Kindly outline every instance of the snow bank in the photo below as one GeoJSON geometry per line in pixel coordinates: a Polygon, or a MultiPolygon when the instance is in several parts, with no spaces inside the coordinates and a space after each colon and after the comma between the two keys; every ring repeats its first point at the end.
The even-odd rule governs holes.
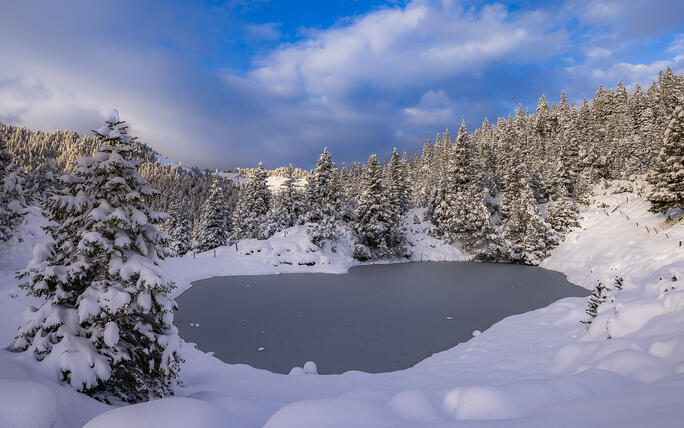
{"type": "Polygon", "coordinates": [[[36,383],[18,380],[0,379],[0,427],[17,428],[51,428],[56,421],[58,410],[55,395],[46,387],[36,383]]]}
{"type": "Polygon", "coordinates": [[[129,406],[117,408],[106,412],[96,417],[86,424],[83,428],[185,428],[189,427],[198,428],[222,428],[229,427],[233,428],[249,427],[249,425],[219,407],[200,400],[188,398],[166,398],[129,406]]]}
{"type": "MultiPolygon", "coordinates": [[[[575,373],[592,368],[614,372],[634,380],[650,382],[676,372],[684,363],[684,348],[679,347],[684,339],[684,249],[679,243],[684,240],[684,225],[680,222],[667,222],[664,215],[654,215],[648,211],[649,203],[637,194],[624,191],[626,183],[617,182],[606,188],[599,188],[593,205],[582,211],[583,220],[581,229],[571,233],[541,266],[566,273],[569,280],[590,289],[599,281],[606,285],[613,285],[616,278],[623,278],[623,290],[614,290],[607,302],[600,306],[598,314],[589,327],[578,335],[578,339],[560,348],[553,357],[553,373],[575,373]]],[[[635,186],[639,190],[642,183],[637,182],[635,186]]]]}
{"type": "Polygon", "coordinates": [[[304,428],[329,428],[370,427],[384,427],[394,425],[400,421],[384,406],[374,404],[367,401],[348,399],[319,399],[296,402],[285,406],[269,419],[263,428],[289,428],[293,427],[304,428]]]}
{"type": "Polygon", "coordinates": [[[307,237],[307,226],[296,226],[279,233],[266,240],[249,239],[240,241],[236,244],[219,248],[202,253],[188,254],[181,258],[168,259],[162,262],[162,269],[177,283],[176,296],[189,287],[192,281],[216,276],[239,275],[253,275],[306,272],[333,273],[344,273],[355,263],[351,256],[352,241],[344,237],[334,247],[328,246],[322,249],[311,243],[307,237]]]}
{"type": "MultiPolygon", "coordinates": [[[[254,275],[309,272],[324,273],[346,273],[351,266],[363,264],[353,259],[353,237],[343,234],[338,243],[326,245],[322,250],[308,239],[307,226],[301,225],[277,233],[266,240],[249,239],[240,241],[236,244],[197,254],[188,254],[183,257],[170,259],[162,262],[162,268],[177,283],[176,295],[190,287],[190,283],[197,280],[217,276],[242,275],[254,275]]],[[[422,221],[424,213],[422,209],[414,209],[406,216],[403,225],[407,240],[407,247],[411,254],[410,259],[394,260],[394,262],[409,261],[459,261],[466,260],[470,257],[457,247],[445,243],[426,234],[431,228],[430,223],[422,221]],[[413,222],[414,215],[421,219],[417,224],[413,222]]],[[[370,263],[387,263],[388,261],[379,260],[370,263]]]]}

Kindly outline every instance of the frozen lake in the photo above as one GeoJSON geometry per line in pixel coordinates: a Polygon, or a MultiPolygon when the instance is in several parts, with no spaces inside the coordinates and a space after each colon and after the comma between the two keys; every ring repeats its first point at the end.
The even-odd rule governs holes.
{"type": "Polygon", "coordinates": [[[179,310],[175,317],[183,339],[197,343],[201,350],[214,352],[217,357],[228,363],[242,363],[280,373],[286,373],[309,360],[315,361],[321,374],[342,373],[346,371],[387,372],[411,367],[426,357],[470,339],[474,330],[484,330],[505,317],[543,307],[563,297],[588,295],[589,291],[568,282],[562,274],[528,266],[466,262],[423,262],[353,267],[347,274],[294,274],[216,277],[198,281],[178,298],[179,310]]]}

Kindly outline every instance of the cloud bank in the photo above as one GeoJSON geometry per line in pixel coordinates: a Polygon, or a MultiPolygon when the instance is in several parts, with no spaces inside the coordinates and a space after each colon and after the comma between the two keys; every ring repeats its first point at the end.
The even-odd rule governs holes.
{"type": "Polygon", "coordinates": [[[0,47],[6,54],[0,69],[0,120],[39,129],[70,128],[85,132],[98,126],[107,111],[115,106],[137,135],[170,158],[204,167],[252,166],[262,159],[269,168],[290,163],[309,169],[324,146],[329,147],[337,161],[365,160],[369,153],[389,154],[393,146],[414,151],[431,135],[446,127],[457,128],[463,118],[472,130],[487,116],[491,121],[512,111],[519,101],[534,107],[541,92],[554,101],[564,88],[572,101],[592,96],[598,83],[613,87],[619,78],[628,86],[637,83],[648,85],[667,64],[684,73],[684,10],[679,1],[586,1],[572,0],[553,6],[530,3],[522,7],[506,3],[413,0],[403,5],[380,7],[327,28],[303,28],[295,41],[285,37],[278,22],[247,22],[239,15],[245,4],[121,2],[12,2],[0,16],[0,47]]]}

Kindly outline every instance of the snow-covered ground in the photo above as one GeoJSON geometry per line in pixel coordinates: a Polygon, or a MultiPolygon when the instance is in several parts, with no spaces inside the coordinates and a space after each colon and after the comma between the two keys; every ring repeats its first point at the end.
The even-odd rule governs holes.
{"type": "MultiPolygon", "coordinates": [[[[283,184],[286,180],[286,177],[282,176],[275,175],[267,176],[266,182],[268,187],[270,191],[276,193],[280,191],[283,184]]],[[[242,184],[246,186],[248,178],[244,173],[230,172],[219,172],[219,176],[220,175],[225,178],[228,178],[234,182],[232,183],[236,183],[242,182],[242,184]]],[[[306,179],[298,178],[295,183],[300,189],[304,188],[306,184],[306,179]]]]}
{"type": "MultiPolygon", "coordinates": [[[[598,279],[609,285],[616,276],[624,278],[623,290],[613,293],[612,301],[603,305],[589,329],[578,321],[585,319],[586,299],[567,298],[539,310],[506,318],[469,341],[429,358],[407,370],[378,374],[355,372],[323,376],[294,371],[295,375],[280,375],[242,365],[228,365],[186,343],[183,352],[186,359],[176,397],[114,409],[59,385],[26,357],[0,350],[0,427],[73,427],[141,427],[351,427],[484,426],[488,427],[681,426],[684,413],[684,250],[678,243],[684,239],[684,221],[672,225],[647,211],[648,203],[634,193],[612,194],[610,189],[601,189],[591,206],[582,210],[582,229],[572,232],[542,266],[566,273],[571,281],[591,289],[598,279]]],[[[307,242],[303,226],[263,241],[247,241],[215,251],[166,261],[163,266],[183,290],[192,280],[218,275],[255,274],[286,272],[345,272],[351,265],[348,240],[342,239],[335,251],[318,249],[307,242]]],[[[20,312],[30,301],[17,288],[11,272],[22,267],[30,255],[31,245],[42,238],[35,230],[39,220],[32,216],[23,228],[24,242],[0,250],[0,342],[9,343],[20,320],[20,312]]],[[[416,260],[461,260],[466,257],[456,248],[445,246],[422,233],[426,225],[409,223],[409,239],[416,260]]]]}

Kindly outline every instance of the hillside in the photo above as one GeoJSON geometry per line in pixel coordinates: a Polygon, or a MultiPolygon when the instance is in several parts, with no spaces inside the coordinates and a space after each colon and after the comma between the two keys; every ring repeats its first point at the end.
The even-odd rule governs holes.
{"type": "MultiPolygon", "coordinates": [[[[518,426],[666,426],[682,419],[684,376],[684,293],[678,285],[684,271],[684,251],[678,244],[684,237],[683,222],[665,223],[663,217],[647,212],[648,203],[636,193],[622,191],[626,184],[617,182],[595,190],[591,205],[581,210],[582,227],[570,233],[541,266],[566,273],[571,281],[591,289],[597,279],[609,283],[616,275],[624,278],[623,290],[614,295],[614,301],[603,304],[589,329],[579,321],[586,318],[586,299],[566,298],[540,310],[506,318],[471,340],[428,358],[409,370],[375,375],[356,372],[329,376],[282,376],[240,365],[228,365],[185,344],[183,353],[186,360],[177,397],[111,410],[92,421],[88,427],[144,426],[144,421],[184,420],[203,421],[198,426],[224,426],[226,420],[234,421],[236,426],[252,427],[365,426],[442,426],[450,421],[472,421],[470,426],[518,426]]],[[[334,254],[308,251],[312,246],[297,227],[265,241],[241,241],[238,246],[219,249],[215,260],[211,252],[166,261],[164,267],[182,287],[203,276],[296,271],[344,272],[352,263],[346,249],[334,254]]],[[[13,391],[10,397],[2,397],[0,415],[18,426],[54,426],[58,428],[81,424],[111,408],[62,386],[32,369],[25,357],[4,351],[0,351],[0,391],[13,391]],[[47,404],[39,416],[20,403],[30,402],[37,395],[47,404]]],[[[29,257],[31,245],[43,238],[35,230],[41,219],[32,215],[22,229],[23,242],[3,247],[2,285],[0,289],[0,312],[3,316],[0,340],[7,344],[20,320],[20,307],[30,302],[16,286],[11,273],[29,257]]],[[[462,259],[456,248],[450,253],[424,253],[421,259],[462,259]]],[[[420,230],[415,231],[414,241],[433,238],[420,238],[420,230]]],[[[432,241],[423,246],[437,252],[432,241]]]]}

